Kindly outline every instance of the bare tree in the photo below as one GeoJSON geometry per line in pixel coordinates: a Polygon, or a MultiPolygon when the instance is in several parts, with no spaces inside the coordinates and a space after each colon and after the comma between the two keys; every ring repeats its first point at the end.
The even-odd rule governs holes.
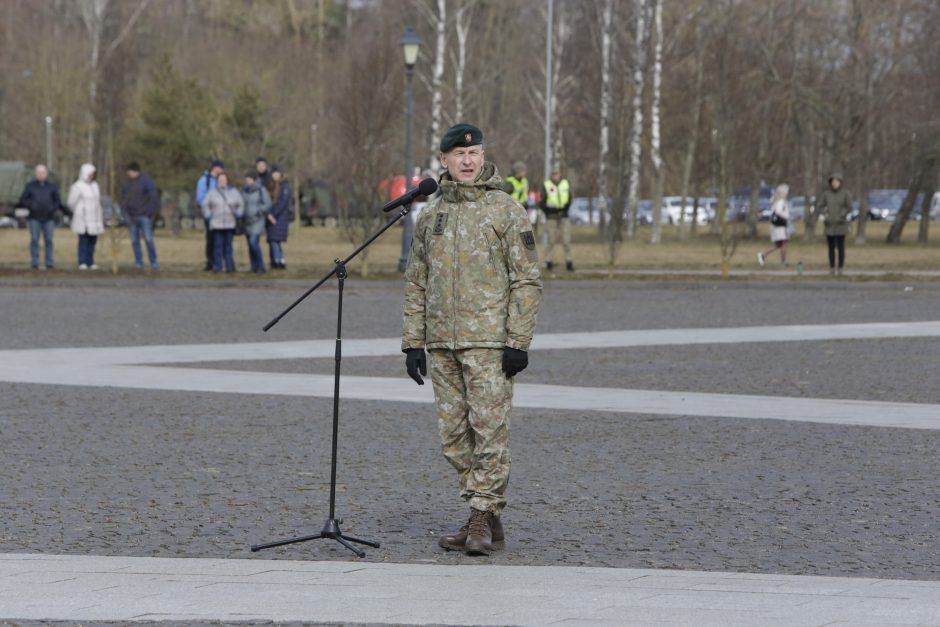
{"type": "Polygon", "coordinates": [[[442,85],[445,63],[446,43],[447,7],[446,0],[436,0],[436,11],[423,2],[418,4],[422,9],[428,21],[434,25],[435,31],[435,54],[432,72],[431,85],[430,141],[428,159],[428,166],[435,178],[439,172],[438,147],[441,131],[442,107],[442,85]]]}
{"type": "Polygon", "coordinates": [[[662,57],[663,43],[662,6],[663,0],[652,0],[653,31],[652,35],[655,42],[654,47],[652,70],[652,96],[650,121],[651,125],[651,159],[654,171],[653,220],[651,240],[652,245],[660,243],[662,235],[662,201],[664,190],[665,171],[661,148],[661,131],[660,108],[662,85],[662,57]]]}
{"type": "MultiPolygon", "coordinates": [[[[646,67],[646,20],[648,8],[646,0],[635,0],[636,14],[636,25],[634,45],[633,92],[632,119],[629,144],[630,148],[630,160],[624,175],[629,182],[627,198],[628,213],[627,238],[635,239],[636,229],[639,184],[642,149],[644,76],[646,67]]],[[[621,226],[621,221],[612,219],[613,228],[618,232],[621,226]]],[[[615,252],[612,247],[609,261],[612,266],[615,252]]],[[[616,210],[613,215],[617,216],[616,210]]]]}
{"type": "Polygon", "coordinates": [[[607,173],[607,165],[610,143],[611,71],[610,67],[611,61],[613,9],[613,0],[605,0],[601,16],[601,86],[599,102],[599,131],[597,180],[596,184],[600,205],[598,209],[602,216],[610,206],[607,173]]]}

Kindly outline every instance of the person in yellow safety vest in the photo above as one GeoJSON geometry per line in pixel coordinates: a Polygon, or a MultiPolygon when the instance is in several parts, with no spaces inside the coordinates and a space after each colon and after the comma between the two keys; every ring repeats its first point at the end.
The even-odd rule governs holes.
{"type": "Polygon", "coordinates": [[[512,175],[506,177],[505,181],[507,185],[506,191],[527,210],[530,222],[535,227],[538,221],[538,212],[530,205],[529,198],[529,184],[526,175],[526,167],[523,162],[517,161],[512,164],[512,175]]]}
{"type": "Polygon", "coordinates": [[[570,245],[571,233],[571,227],[568,214],[571,201],[570,186],[568,180],[562,177],[560,169],[556,167],[552,170],[551,179],[544,181],[540,206],[546,217],[546,225],[544,246],[545,250],[546,270],[553,271],[554,264],[552,260],[553,250],[556,244],[560,243],[564,251],[567,271],[574,271],[570,245]]]}

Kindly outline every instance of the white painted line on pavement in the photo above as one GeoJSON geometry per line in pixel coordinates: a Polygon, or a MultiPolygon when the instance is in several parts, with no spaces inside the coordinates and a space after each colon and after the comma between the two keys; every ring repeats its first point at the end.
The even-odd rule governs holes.
{"type": "MultiPolygon", "coordinates": [[[[715,417],[782,420],[847,425],[899,428],[940,429],[940,405],[833,399],[801,398],[640,390],[517,383],[515,387],[514,406],[565,410],[617,412],[646,415],[715,417]]],[[[332,398],[333,375],[320,375],[143,366],[98,366],[74,370],[70,368],[46,368],[39,381],[33,372],[8,373],[1,379],[15,382],[216,393],[332,398]]],[[[341,393],[343,400],[368,400],[409,403],[430,403],[434,400],[431,385],[417,386],[408,378],[343,376],[341,393]]]]}
{"type": "Polygon", "coordinates": [[[717,572],[576,567],[500,566],[480,564],[454,566],[360,562],[236,559],[113,557],[0,553],[0,619],[83,621],[167,620],[172,621],[298,621],[340,623],[393,623],[467,625],[542,625],[558,621],[604,625],[690,624],[711,625],[825,624],[836,621],[853,625],[930,624],[940,623],[940,582],[717,572]]]}
{"type": "MultiPolygon", "coordinates": [[[[815,325],[800,325],[632,330],[536,334],[532,344],[532,350],[600,348],[625,348],[643,346],[678,346],[694,344],[731,344],[742,343],[881,339],[923,337],[940,337],[940,321],[815,325]]],[[[270,360],[334,357],[335,340],[325,340],[113,347],[33,349],[0,351],[0,364],[39,363],[54,365],[63,363],[128,364],[187,363],[211,361],[270,360]]],[[[343,339],[343,357],[382,356],[400,355],[400,338],[384,338],[362,339],[343,339]]]]}

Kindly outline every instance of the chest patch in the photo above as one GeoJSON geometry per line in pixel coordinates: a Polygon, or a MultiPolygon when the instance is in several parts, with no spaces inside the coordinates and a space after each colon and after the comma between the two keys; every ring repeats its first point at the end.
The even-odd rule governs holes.
{"type": "Polygon", "coordinates": [[[534,235],[532,231],[526,231],[519,234],[526,250],[526,256],[529,261],[538,261],[538,254],[536,248],[536,244],[534,235]]]}
{"type": "Polygon", "coordinates": [[[436,214],[433,231],[433,234],[438,235],[443,234],[447,221],[449,213],[440,212],[436,214]]]}

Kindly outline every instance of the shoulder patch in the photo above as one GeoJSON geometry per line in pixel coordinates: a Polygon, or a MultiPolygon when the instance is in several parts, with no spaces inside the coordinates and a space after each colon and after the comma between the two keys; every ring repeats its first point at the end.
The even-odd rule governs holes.
{"type": "Polygon", "coordinates": [[[526,256],[529,261],[538,262],[538,256],[535,239],[533,232],[531,230],[520,233],[521,239],[526,250],[526,256]]]}
{"type": "Polygon", "coordinates": [[[438,212],[436,215],[434,225],[433,234],[440,235],[444,233],[444,229],[446,225],[447,219],[449,214],[444,212],[438,212]]]}

